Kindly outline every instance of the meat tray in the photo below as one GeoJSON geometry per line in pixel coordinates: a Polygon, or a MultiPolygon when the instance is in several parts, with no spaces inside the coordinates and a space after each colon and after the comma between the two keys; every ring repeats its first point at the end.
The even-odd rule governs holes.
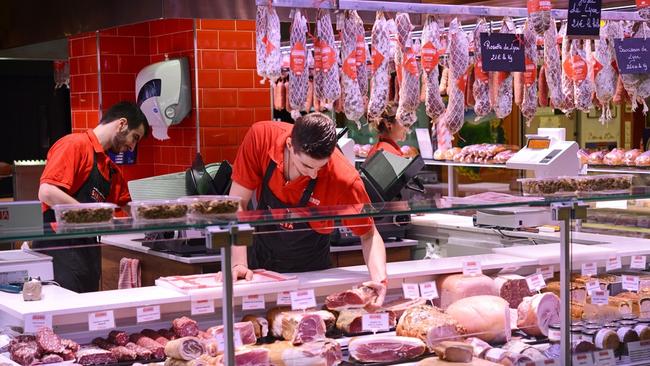
{"type": "MultiPolygon", "coordinates": [[[[350,359],[339,364],[342,366],[380,366],[399,365],[408,362],[408,363],[420,361],[427,358],[436,356],[435,354],[427,351],[427,352],[420,356],[407,360],[403,360],[391,362],[385,362],[365,363],[350,359]]],[[[349,357],[346,350],[344,353],[344,358],[349,357]]]]}

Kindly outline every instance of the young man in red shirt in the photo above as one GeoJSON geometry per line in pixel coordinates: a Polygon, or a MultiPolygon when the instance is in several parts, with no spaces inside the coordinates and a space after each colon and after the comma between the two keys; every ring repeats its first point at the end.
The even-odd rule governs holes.
{"type": "MultiPolygon", "coordinates": [[[[281,122],[259,122],[253,125],[243,140],[234,163],[230,195],[242,197],[242,208],[246,209],[253,193],[257,192],[258,209],[313,208],[338,206],[346,210],[357,210],[370,201],[359,174],[336,147],[336,129],[332,120],[324,114],[312,113],[298,119],[294,125],[281,122]]],[[[301,272],[325,269],[330,267],[329,235],[334,226],[333,220],[279,225],[275,224],[257,227],[258,234],[254,235],[254,245],[248,250],[244,247],[233,247],[233,278],[252,278],[251,268],[263,268],[280,272],[301,272]]],[[[342,219],[342,222],[361,238],[363,253],[371,278],[366,284],[376,289],[379,295],[374,305],[382,305],[386,290],[386,258],[384,242],[377,231],[371,218],[342,219]]]]}
{"type": "MultiPolygon", "coordinates": [[[[43,207],[44,222],[55,222],[54,214],[51,208],[57,204],[69,204],[99,202],[110,202],[122,207],[131,200],[126,182],[119,167],[110,160],[107,151],[119,153],[134,149],[137,144],[146,134],[149,126],[145,116],[135,104],[128,102],[121,102],[116,104],[103,114],[98,126],[81,133],[70,134],[58,140],[50,149],[47,156],[47,163],[41,177],[38,195],[43,207]]],[[[101,253],[95,238],[81,238],[41,241],[35,241],[33,247],[37,249],[53,249],[42,251],[53,257],[54,278],[62,287],[78,292],[98,291],[101,269],[101,253]]]]}

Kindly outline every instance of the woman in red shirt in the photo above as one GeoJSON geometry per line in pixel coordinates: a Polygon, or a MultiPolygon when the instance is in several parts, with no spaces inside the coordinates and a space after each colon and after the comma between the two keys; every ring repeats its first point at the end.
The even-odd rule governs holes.
{"type": "Polygon", "coordinates": [[[379,140],[368,153],[366,160],[370,159],[375,153],[381,150],[400,156],[404,155],[400,147],[397,143],[405,140],[410,131],[410,126],[404,126],[395,119],[395,115],[384,112],[379,120],[371,122],[371,127],[377,131],[379,140]]]}

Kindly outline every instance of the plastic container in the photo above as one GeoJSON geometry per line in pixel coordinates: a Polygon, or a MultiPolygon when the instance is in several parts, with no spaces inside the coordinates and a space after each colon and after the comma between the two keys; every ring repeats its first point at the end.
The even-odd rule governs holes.
{"type": "Polygon", "coordinates": [[[204,220],[234,219],[238,210],[240,205],[241,197],[236,196],[218,195],[201,195],[197,196],[180,197],[179,201],[187,206],[189,218],[193,219],[204,220]]]}
{"type": "Polygon", "coordinates": [[[69,226],[89,226],[112,223],[114,212],[117,205],[110,203],[81,203],[77,204],[58,204],[53,207],[57,224],[69,226]]]}
{"type": "Polygon", "coordinates": [[[606,174],[604,175],[580,176],[571,177],[569,176],[563,176],[551,178],[523,178],[518,180],[522,185],[522,190],[525,195],[560,196],[584,193],[594,193],[598,192],[609,193],[620,193],[631,190],[633,176],[624,174],[606,174]]]}
{"type": "Polygon", "coordinates": [[[148,200],[144,201],[134,201],[129,203],[131,210],[131,214],[136,222],[152,222],[181,221],[186,218],[187,210],[187,205],[177,200],[148,200]]]}

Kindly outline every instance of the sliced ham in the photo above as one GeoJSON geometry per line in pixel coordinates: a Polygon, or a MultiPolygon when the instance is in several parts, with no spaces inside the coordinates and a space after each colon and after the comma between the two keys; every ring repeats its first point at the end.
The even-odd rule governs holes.
{"type": "Polygon", "coordinates": [[[282,337],[295,345],[299,345],[305,343],[325,339],[326,327],[324,321],[318,314],[310,313],[299,314],[285,315],[282,320],[282,337]]]}
{"type": "Polygon", "coordinates": [[[352,338],[349,343],[348,350],[351,357],[360,362],[368,363],[373,362],[380,363],[406,361],[421,356],[426,350],[426,346],[424,342],[418,338],[397,336],[391,336],[375,335],[377,336],[358,338],[352,338]]]}
{"type": "Polygon", "coordinates": [[[532,296],[534,293],[529,290],[525,277],[515,274],[503,274],[498,276],[494,279],[499,296],[506,300],[509,304],[510,308],[516,309],[525,297],[532,296]]]}
{"type": "Polygon", "coordinates": [[[324,310],[314,310],[305,312],[301,311],[292,311],[287,307],[277,307],[268,310],[267,315],[268,323],[270,334],[278,338],[283,338],[283,320],[285,316],[292,316],[309,313],[319,315],[324,322],[327,331],[334,329],[336,324],[336,317],[330,311],[324,310]]]}
{"type": "Polygon", "coordinates": [[[466,330],[467,334],[474,336],[488,342],[504,342],[509,340],[511,336],[510,311],[509,306],[507,301],[497,296],[485,295],[464,298],[457,301],[452,304],[447,308],[446,312],[462,326],[466,330]]]}
{"type": "Polygon", "coordinates": [[[318,366],[334,366],[339,364],[342,359],[342,354],[340,346],[337,342],[330,339],[326,339],[318,341],[310,342],[296,347],[288,341],[281,341],[262,346],[269,351],[270,363],[275,366],[315,365],[318,366]]]}
{"type": "Polygon", "coordinates": [[[469,276],[465,276],[461,274],[451,274],[439,277],[436,281],[439,293],[439,305],[442,309],[446,309],[449,305],[460,299],[472,296],[483,295],[490,295],[497,296],[498,294],[495,283],[493,279],[485,275],[469,276]]]}
{"type": "Polygon", "coordinates": [[[377,294],[373,288],[362,286],[359,288],[348,290],[330,295],[325,299],[325,305],[327,309],[339,311],[344,309],[359,308],[363,308],[373,301],[377,296],[377,294]]]}
{"type": "Polygon", "coordinates": [[[425,342],[429,350],[433,350],[433,347],[441,341],[450,340],[457,340],[461,338],[461,335],[465,333],[465,329],[453,318],[449,315],[444,313],[436,308],[426,305],[419,305],[411,308],[405,311],[400,319],[396,328],[396,334],[400,336],[415,337],[420,339],[425,342]]]}
{"type": "Polygon", "coordinates": [[[550,324],[559,322],[560,316],[560,300],[555,294],[547,292],[548,293],[537,294],[531,297],[526,297],[518,307],[518,317],[517,326],[527,334],[534,336],[548,335],[548,329],[550,324]]]}

